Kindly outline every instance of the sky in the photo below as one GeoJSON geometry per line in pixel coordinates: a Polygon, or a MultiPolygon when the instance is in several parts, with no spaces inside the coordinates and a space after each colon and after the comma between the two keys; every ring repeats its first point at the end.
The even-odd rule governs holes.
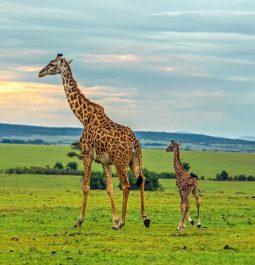
{"type": "Polygon", "coordinates": [[[245,136],[255,136],[255,2],[251,0],[216,0],[212,1],[196,0],[159,0],[155,1],[143,0],[134,1],[118,0],[95,1],[90,0],[54,1],[47,0],[41,1],[28,0],[18,1],[0,0],[0,122],[61,127],[59,126],[81,127],[80,123],[71,111],[66,99],[60,76],[49,76],[38,79],[38,72],[59,53],[63,53],[66,59],[73,59],[72,66],[73,75],[83,93],[93,101],[103,105],[107,114],[115,121],[136,130],[177,132],[181,131],[234,138],[245,136]]]}

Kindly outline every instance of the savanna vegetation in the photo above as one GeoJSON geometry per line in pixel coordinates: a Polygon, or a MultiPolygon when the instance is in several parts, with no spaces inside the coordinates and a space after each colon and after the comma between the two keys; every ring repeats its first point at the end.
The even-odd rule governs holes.
{"type": "MultiPolygon", "coordinates": [[[[111,229],[112,223],[111,209],[107,193],[103,191],[91,191],[89,195],[85,223],[81,229],[73,228],[73,225],[78,217],[82,197],[80,177],[76,176],[13,175],[1,174],[0,179],[1,186],[0,191],[1,202],[0,207],[0,243],[1,249],[0,264],[146,264],[254,264],[255,228],[254,190],[255,186],[247,182],[222,182],[200,181],[200,195],[202,203],[202,227],[199,229],[194,226],[188,225],[186,231],[180,233],[176,229],[180,217],[179,202],[179,194],[175,186],[175,180],[159,180],[165,191],[146,192],[146,201],[147,211],[151,219],[151,227],[148,229],[144,227],[140,218],[139,191],[131,191],[128,206],[126,225],[121,231],[115,231],[111,229]]],[[[120,214],[122,192],[117,188],[118,182],[114,178],[116,204],[120,214]]],[[[193,198],[191,201],[191,214],[195,219],[196,213],[193,198]]]]}
{"type": "MultiPolygon", "coordinates": [[[[202,152],[186,151],[182,150],[181,153],[182,162],[187,162],[191,166],[190,170],[199,176],[203,176],[205,179],[214,178],[224,169],[230,176],[235,176],[243,174],[246,176],[253,176],[255,172],[255,153],[246,153],[214,152],[202,152]]],[[[70,162],[78,162],[78,169],[82,170],[82,163],[75,157],[71,158],[67,156],[67,153],[73,151],[70,146],[38,145],[26,145],[4,144],[0,144],[0,170],[18,167],[46,167],[46,164],[53,168],[56,162],[60,162],[64,165],[70,162]]],[[[163,150],[157,149],[143,149],[143,167],[152,172],[161,173],[165,172],[168,173],[174,172],[173,163],[173,153],[167,153],[163,150]]],[[[93,163],[93,171],[97,171],[102,172],[101,164],[93,163]]]]}
{"type": "MultiPolygon", "coordinates": [[[[140,196],[138,191],[131,191],[128,204],[126,226],[120,231],[112,231],[112,218],[109,198],[105,190],[92,190],[89,195],[85,221],[82,228],[78,229],[73,226],[78,217],[82,198],[82,181],[80,176],[59,175],[15,174],[0,173],[0,264],[182,264],[254,264],[255,254],[255,192],[255,182],[215,181],[199,180],[199,194],[201,199],[202,225],[200,229],[187,224],[187,229],[182,232],[175,230],[180,220],[179,193],[173,179],[159,179],[162,189],[145,194],[147,212],[151,220],[151,227],[148,229],[144,227],[140,217],[140,196]]],[[[0,145],[0,169],[5,169],[13,167],[56,165],[56,160],[66,166],[70,161],[81,163],[76,159],[71,159],[65,155],[72,149],[65,147],[52,146],[0,145]]],[[[208,179],[225,169],[233,175],[242,173],[248,175],[254,172],[255,154],[220,153],[194,152],[183,152],[183,160],[190,164],[191,170],[208,179]],[[201,158],[199,164],[197,158],[201,158]]],[[[160,150],[144,150],[144,166],[150,170],[158,172],[173,172],[172,165],[172,155],[160,150]]],[[[118,186],[118,179],[114,177],[114,188],[117,208],[120,215],[122,199],[122,193],[118,186]]],[[[196,219],[196,210],[194,199],[190,198],[190,212],[192,217],[196,219]]],[[[101,170],[96,163],[94,169],[101,170]]],[[[78,168],[82,169],[79,163],[78,168]]]]}

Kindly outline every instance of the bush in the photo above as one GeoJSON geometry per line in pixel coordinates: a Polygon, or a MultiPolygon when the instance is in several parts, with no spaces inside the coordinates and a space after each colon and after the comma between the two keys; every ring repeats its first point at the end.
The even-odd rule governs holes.
{"type": "Polygon", "coordinates": [[[229,179],[229,175],[228,174],[224,169],[221,173],[216,175],[216,180],[221,181],[226,181],[229,179]]]}
{"type": "Polygon", "coordinates": [[[98,172],[93,172],[91,176],[90,184],[90,188],[93,190],[97,190],[97,189],[101,190],[105,190],[106,189],[106,185],[105,178],[103,174],[104,173],[98,172]]]}
{"type": "Polygon", "coordinates": [[[176,178],[176,174],[174,173],[169,173],[164,172],[160,173],[156,173],[158,177],[158,178],[163,179],[175,179],[176,178]]]}
{"type": "Polygon", "coordinates": [[[188,172],[191,167],[188,162],[183,162],[182,164],[184,169],[188,172]]]}
{"type": "MultiPolygon", "coordinates": [[[[143,169],[143,173],[146,179],[145,186],[145,190],[148,191],[154,191],[159,189],[160,187],[159,181],[158,174],[154,172],[152,172],[146,169],[143,169]]],[[[136,190],[140,188],[138,186],[137,188],[136,182],[137,180],[129,170],[129,181],[131,185],[131,190],[136,190]]],[[[119,183],[119,187],[121,190],[121,186],[119,183]]]]}
{"type": "MultiPolygon", "coordinates": [[[[64,169],[64,167],[62,163],[60,162],[56,162],[54,166],[52,167],[55,169],[64,169]]],[[[49,166],[48,167],[49,169],[49,166]]]]}
{"type": "MultiPolygon", "coordinates": [[[[233,177],[228,175],[228,174],[224,169],[221,173],[216,175],[216,179],[213,180],[222,181],[255,181],[255,176],[250,176],[252,175],[246,176],[244,174],[238,175],[233,177]]],[[[210,178],[209,180],[211,180],[210,178]]]]}
{"type": "Polygon", "coordinates": [[[78,164],[75,162],[68,162],[67,166],[66,164],[66,169],[69,170],[70,169],[76,171],[78,168],[78,164]]]}

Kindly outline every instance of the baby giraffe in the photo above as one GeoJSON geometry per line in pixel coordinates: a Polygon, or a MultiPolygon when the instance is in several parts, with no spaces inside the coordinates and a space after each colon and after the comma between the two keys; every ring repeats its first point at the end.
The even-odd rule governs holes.
{"type": "Polygon", "coordinates": [[[179,230],[184,230],[186,226],[185,223],[185,218],[187,218],[190,224],[194,225],[194,222],[188,213],[189,207],[189,202],[188,197],[190,193],[191,192],[192,192],[194,196],[196,201],[197,211],[197,228],[201,227],[200,212],[200,203],[198,195],[198,185],[197,176],[192,173],[189,173],[184,169],[180,159],[179,151],[179,147],[180,145],[172,140],[170,144],[166,150],[168,152],[172,151],[174,154],[174,166],[176,174],[176,184],[179,189],[181,198],[181,205],[182,217],[180,223],[177,228],[179,230]]]}

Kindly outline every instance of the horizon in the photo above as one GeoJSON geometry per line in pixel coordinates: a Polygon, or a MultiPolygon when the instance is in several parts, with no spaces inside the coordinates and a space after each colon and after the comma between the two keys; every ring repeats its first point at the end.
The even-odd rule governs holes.
{"type": "Polygon", "coordinates": [[[80,1],[56,3],[45,0],[43,7],[32,1],[21,3],[17,0],[11,1],[2,0],[1,16],[0,71],[0,122],[34,126],[79,128],[80,123],[71,111],[66,98],[60,77],[53,76],[37,79],[38,72],[61,51],[66,59],[75,59],[71,66],[74,78],[82,92],[91,100],[102,105],[106,113],[113,121],[127,126],[136,131],[171,132],[183,131],[198,134],[235,139],[245,136],[255,137],[255,123],[251,122],[255,111],[255,77],[255,6],[251,0],[244,0],[241,5],[237,0],[231,1],[231,9],[227,0],[210,2],[194,1],[161,0],[148,5],[146,1],[131,3],[113,0],[108,3],[96,3],[92,1],[80,1]]]}
{"type": "MultiPolygon", "coordinates": [[[[242,139],[242,137],[245,137],[250,138],[248,137],[255,138],[252,136],[248,135],[244,135],[237,138],[226,137],[218,135],[203,134],[203,133],[196,132],[178,131],[170,131],[144,130],[132,130],[135,132],[144,132],[161,133],[180,134],[189,134],[196,135],[207,136],[216,138],[220,138],[234,140],[253,141],[255,140],[252,140],[242,139]]],[[[78,129],[83,129],[83,127],[62,126],[52,126],[42,125],[26,124],[10,123],[6,123],[0,122],[0,125],[6,125],[29,126],[33,127],[52,128],[59,128],[78,129]]]]}

